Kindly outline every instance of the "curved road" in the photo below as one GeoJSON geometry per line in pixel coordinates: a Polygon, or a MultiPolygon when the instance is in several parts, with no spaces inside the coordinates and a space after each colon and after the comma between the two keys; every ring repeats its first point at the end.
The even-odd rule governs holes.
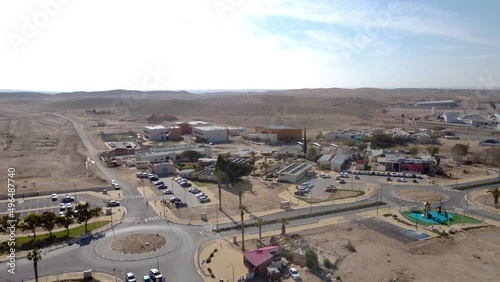
{"type": "MultiPolygon", "coordinates": [[[[52,275],[67,272],[81,271],[91,269],[100,269],[110,272],[114,271],[120,277],[124,277],[126,272],[133,272],[138,278],[148,273],[149,269],[158,267],[168,281],[203,281],[196,271],[194,263],[194,255],[198,247],[206,241],[213,240],[215,236],[227,236],[239,234],[239,230],[233,230],[216,235],[212,233],[208,235],[202,230],[211,229],[211,226],[192,226],[157,221],[146,223],[121,223],[115,227],[115,234],[119,235],[130,232],[162,230],[164,232],[173,232],[179,237],[181,242],[179,246],[169,253],[155,258],[132,261],[118,261],[106,259],[98,255],[95,251],[96,244],[104,237],[112,237],[113,233],[109,232],[82,239],[74,243],[43,255],[39,265],[39,276],[52,275]]],[[[65,119],[73,124],[84,145],[97,166],[108,179],[114,179],[122,184],[122,193],[124,197],[141,195],[137,189],[121,179],[113,170],[106,167],[97,159],[99,153],[90,141],[81,124],[71,118],[55,113],[54,115],[65,119]]],[[[368,199],[353,203],[314,207],[280,212],[265,216],[264,220],[270,220],[351,206],[375,202],[380,197],[380,193],[376,193],[368,199]]],[[[131,198],[124,203],[129,217],[139,217],[142,212],[143,217],[157,216],[156,212],[150,207],[146,206],[144,198],[131,198]]],[[[21,281],[34,278],[32,262],[25,259],[19,259],[16,263],[16,275],[9,275],[6,281],[21,281]]],[[[438,191],[448,196],[447,206],[462,207],[466,205],[465,192],[435,186],[433,187],[426,186],[426,188],[438,191]]],[[[403,200],[393,196],[393,192],[397,189],[409,188],[414,186],[401,186],[382,184],[382,199],[393,207],[411,205],[411,202],[403,200]]],[[[295,220],[290,222],[289,226],[298,226],[317,222],[322,219],[330,217],[335,215],[327,215],[318,217],[295,220]]],[[[468,212],[474,214],[500,221],[500,216],[480,209],[476,209],[468,212]]],[[[367,208],[367,209],[344,212],[342,214],[348,217],[357,218],[357,213],[376,208],[367,208]]],[[[263,227],[262,231],[280,230],[280,224],[271,224],[263,227]]],[[[258,227],[246,228],[246,234],[257,234],[258,227]]],[[[219,224],[220,228],[238,225],[237,217],[234,223],[219,224]]],[[[0,269],[6,273],[7,267],[4,263],[0,269]]],[[[252,223],[255,219],[245,220],[246,224],[252,223]]]]}

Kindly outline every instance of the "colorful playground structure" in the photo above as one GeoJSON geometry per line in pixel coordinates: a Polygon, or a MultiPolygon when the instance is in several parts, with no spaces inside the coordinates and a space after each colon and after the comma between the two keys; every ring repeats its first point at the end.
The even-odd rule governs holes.
{"type": "Polygon", "coordinates": [[[432,211],[430,202],[425,202],[424,205],[423,213],[417,210],[407,215],[417,221],[421,221],[424,223],[431,224],[445,224],[449,225],[449,220],[453,220],[453,216],[447,212],[443,204],[442,203],[437,207],[435,211],[432,211]]]}

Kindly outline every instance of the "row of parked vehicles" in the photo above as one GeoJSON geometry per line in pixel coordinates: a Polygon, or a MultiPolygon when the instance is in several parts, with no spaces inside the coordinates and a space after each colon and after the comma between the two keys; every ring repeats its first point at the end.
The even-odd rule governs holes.
{"type": "Polygon", "coordinates": [[[358,170],[354,170],[352,171],[348,171],[348,173],[350,173],[360,175],[366,175],[383,176],[394,177],[405,178],[403,177],[410,178],[414,178],[423,179],[423,177],[419,174],[406,173],[396,172],[380,172],[370,171],[358,170]]]}

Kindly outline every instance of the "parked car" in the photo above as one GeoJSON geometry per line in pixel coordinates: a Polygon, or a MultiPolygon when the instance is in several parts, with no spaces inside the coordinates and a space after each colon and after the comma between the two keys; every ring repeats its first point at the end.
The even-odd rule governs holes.
{"type": "Polygon", "coordinates": [[[119,190],[120,189],[120,185],[118,183],[114,183],[116,184],[113,184],[113,188],[116,190],[119,190]]]}
{"type": "Polygon", "coordinates": [[[339,184],[345,184],[346,182],[346,181],[342,179],[342,180],[339,181],[339,184]]]}
{"type": "Polygon", "coordinates": [[[184,183],[180,184],[180,186],[185,188],[188,187],[192,186],[192,184],[188,182],[182,182],[184,183]]]}
{"type": "Polygon", "coordinates": [[[170,189],[166,189],[164,192],[164,194],[173,194],[173,191],[170,189]]]}
{"type": "Polygon", "coordinates": [[[356,176],[355,174],[354,179],[359,180],[360,180],[360,178],[357,174],[356,176]]]}
{"type": "Polygon", "coordinates": [[[199,200],[200,197],[207,196],[208,198],[208,195],[206,193],[202,192],[199,193],[195,195],[199,200]]]}
{"type": "Polygon", "coordinates": [[[62,211],[61,211],[57,214],[60,216],[65,216],[65,213],[62,211]]]}
{"type": "Polygon", "coordinates": [[[150,277],[152,281],[157,282],[161,282],[163,278],[162,274],[156,269],[152,268],[154,269],[151,269],[149,273],[149,277],[150,277]]]}
{"type": "Polygon", "coordinates": [[[306,192],[302,190],[298,190],[294,192],[294,195],[301,196],[303,196],[307,193],[306,192]]]}
{"type": "Polygon", "coordinates": [[[66,205],[66,209],[72,209],[73,207],[71,203],[67,203],[66,205]]]}
{"type": "Polygon", "coordinates": [[[201,192],[202,191],[197,188],[198,187],[193,187],[189,189],[188,188],[188,192],[195,194],[197,194],[201,192]]]}
{"type": "Polygon", "coordinates": [[[162,181],[155,181],[151,183],[154,183],[152,184],[156,186],[162,184],[164,185],[165,183],[162,181]]]}
{"type": "Polygon", "coordinates": [[[53,193],[51,196],[51,200],[53,201],[57,201],[58,198],[56,193],[53,193]]]}
{"type": "Polygon", "coordinates": [[[289,271],[291,277],[295,280],[300,280],[301,278],[299,273],[296,268],[290,268],[289,271]]]}
{"type": "Polygon", "coordinates": [[[151,176],[153,177],[148,177],[150,181],[157,181],[160,179],[156,176],[151,176]]]}
{"type": "Polygon", "coordinates": [[[109,207],[120,206],[121,203],[118,201],[112,200],[108,202],[107,201],[107,206],[109,207]]]}
{"type": "Polygon", "coordinates": [[[130,273],[126,273],[125,281],[128,282],[136,282],[136,279],[133,273],[129,272],[130,273]]]}
{"type": "Polygon", "coordinates": [[[325,188],[325,192],[334,192],[338,189],[334,186],[332,187],[327,187],[325,188]]]}
{"type": "Polygon", "coordinates": [[[207,196],[203,196],[199,198],[198,198],[200,203],[203,203],[210,202],[210,198],[207,196]]]}
{"type": "Polygon", "coordinates": [[[389,181],[391,181],[393,180],[389,177],[388,176],[387,181],[391,182],[389,181]]]}
{"type": "Polygon", "coordinates": [[[178,202],[182,202],[180,201],[182,200],[176,197],[172,197],[168,200],[172,203],[178,202]]]}
{"type": "Polygon", "coordinates": [[[419,182],[415,179],[411,182],[416,183],[417,183],[419,182]]]}
{"type": "Polygon", "coordinates": [[[341,180],[340,176],[336,176],[335,179],[336,180],[341,180]]]}
{"type": "Polygon", "coordinates": [[[164,189],[168,188],[166,185],[162,184],[155,186],[157,189],[164,189]]]}
{"type": "Polygon", "coordinates": [[[181,202],[175,202],[174,204],[176,208],[187,207],[187,203],[181,202]]]}
{"type": "Polygon", "coordinates": [[[74,202],[75,200],[75,198],[70,196],[64,196],[66,197],[62,198],[61,202],[63,203],[67,203],[74,202]]]}
{"type": "Polygon", "coordinates": [[[149,275],[145,275],[144,277],[143,275],[143,282],[152,282],[152,281],[149,275]]]}

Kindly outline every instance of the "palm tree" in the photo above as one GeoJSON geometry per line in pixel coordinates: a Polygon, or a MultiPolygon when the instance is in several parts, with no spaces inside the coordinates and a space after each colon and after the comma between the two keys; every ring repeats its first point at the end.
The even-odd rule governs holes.
{"type": "Polygon", "coordinates": [[[28,252],[27,257],[28,260],[33,261],[35,276],[35,281],[38,282],[38,261],[42,259],[41,255],[41,251],[39,249],[35,249],[34,251],[28,252]]]}
{"type": "Polygon", "coordinates": [[[221,190],[222,183],[226,175],[224,171],[217,169],[214,170],[214,175],[216,178],[218,187],[219,205],[219,210],[222,210],[221,190]]]}
{"type": "Polygon", "coordinates": [[[289,222],[287,218],[280,218],[279,222],[282,224],[281,229],[281,234],[282,236],[286,234],[286,226],[289,222]]]}
{"type": "Polygon", "coordinates": [[[266,224],[266,221],[262,218],[258,218],[255,223],[256,226],[259,227],[259,242],[260,242],[262,237],[261,236],[261,232],[262,226],[266,224]]]}
{"type": "Polygon", "coordinates": [[[491,195],[492,195],[494,199],[494,203],[497,204],[498,204],[498,202],[500,195],[500,191],[498,187],[494,187],[496,188],[490,188],[487,192],[487,193],[491,193],[491,195]]]}
{"type": "Polygon", "coordinates": [[[248,212],[247,207],[245,205],[241,204],[240,206],[239,204],[239,209],[238,209],[240,213],[241,223],[242,241],[242,251],[245,251],[244,238],[244,213],[247,212],[248,212]]]}
{"type": "Polygon", "coordinates": [[[262,168],[264,169],[265,173],[265,180],[269,179],[268,178],[268,170],[270,167],[269,163],[265,162],[262,163],[262,168]]]}

